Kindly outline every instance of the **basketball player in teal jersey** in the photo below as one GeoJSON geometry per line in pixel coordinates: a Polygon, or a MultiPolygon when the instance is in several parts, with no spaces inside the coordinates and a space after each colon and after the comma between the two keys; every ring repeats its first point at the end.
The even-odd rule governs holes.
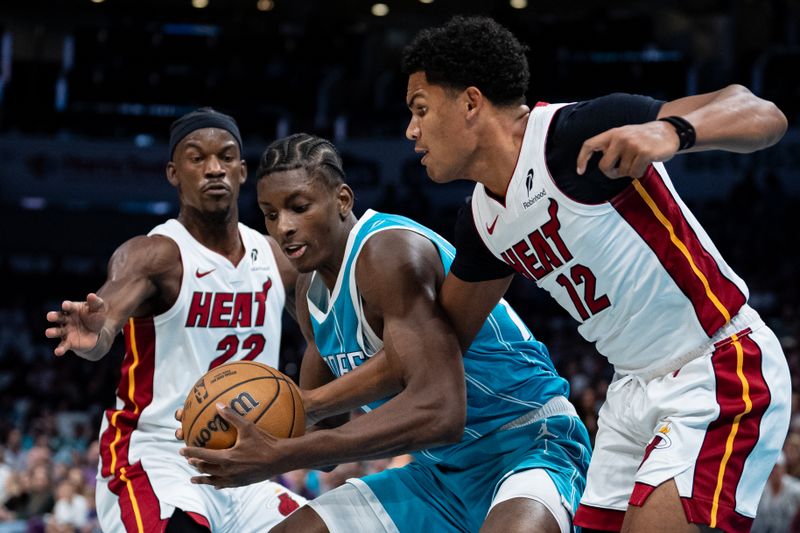
{"type": "Polygon", "coordinates": [[[590,453],[587,433],[568,400],[568,383],[556,374],[545,347],[535,339],[506,302],[499,302],[462,358],[457,339],[435,299],[454,256],[453,247],[434,232],[404,217],[368,211],[359,221],[351,211],[354,194],[345,183],[340,157],[330,142],[302,133],[273,142],[263,155],[258,172],[258,198],[269,231],[302,275],[298,285],[298,318],[309,344],[301,368],[301,387],[329,389],[339,377],[353,386],[342,394],[383,399],[364,406],[364,414],[334,429],[314,431],[295,439],[275,439],[223,407],[219,411],[239,429],[238,443],[230,450],[183,449],[183,453],[202,474],[193,481],[223,487],[249,483],[287,471],[412,452],[416,461],[407,466],[352,480],[303,507],[272,531],[483,531],[571,531],[590,453]]]}

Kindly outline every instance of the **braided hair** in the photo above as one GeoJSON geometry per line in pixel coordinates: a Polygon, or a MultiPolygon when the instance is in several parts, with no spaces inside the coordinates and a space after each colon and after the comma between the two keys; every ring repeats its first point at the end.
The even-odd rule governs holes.
{"type": "Polygon", "coordinates": [[[329,187],[333,188],[345,182],[345,174],[343,170],[341,157],[332,143],[326,139],[305,133],[297,133],[275,141],[268,146],[262,155],[256,173],[256,181],[268,174],[302,168],[310,175],[318,178],[329,187]]]}

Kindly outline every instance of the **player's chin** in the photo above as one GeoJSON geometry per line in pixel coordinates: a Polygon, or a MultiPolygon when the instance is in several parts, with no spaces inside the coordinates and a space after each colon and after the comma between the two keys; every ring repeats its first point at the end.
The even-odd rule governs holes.
{"type": "Polygon", "coordinates": [[[430,179],[435,183],[439,184],[443,184],[448,183],[452,181],[457,178],[451,176],[451,173],[444,171],[435,167],[426,166],[426,171],[430,179]]]}
{"type": "Polygon", "coordinates": [[[204,203],[204,211],[208,216],[215,217],[224,217],[230,212],[234,204],[232,197],[217,197],[219,198],[210,199],[204,203]]]}
{"type": "Polygon", "coordinates": [[[297,259],[289,259],[289,260],[296,270],[301,273],[309,273],[314,271],[317,269],[317,265],[304,257],[297,259]]]}

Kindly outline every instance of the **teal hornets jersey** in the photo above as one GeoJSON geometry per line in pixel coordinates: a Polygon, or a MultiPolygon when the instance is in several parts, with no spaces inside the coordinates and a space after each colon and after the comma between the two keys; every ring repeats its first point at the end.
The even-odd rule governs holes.
{"type": "MultiPolygon", "coordinates": [[[[455,460],[459,451],[481,437],[538,408],[555,396],[569,397],[569,384],[556,373],[545,346],[536,340],[515,311],[502,299],[489,316],[472,344],[464,354],[467,406],[466,426],[461,441],[455,444],[419,451],[414,454],[419,461],[439,463],[455,460]]],[[[368,210],[350,232],[341,268],[332,293],[328,290],[320,276],[314,272],[307,294],[308,306],[317,348],[334,375],[339,377],[365,362],[383,347],[380,332],[373,332],[364,316],[359,289],[356,284],[355,267],[359,253],[368,239],[379,232],[387,230],[405,230],[414,232],[430,240],[437,248],[446,274],[456,254],[453,246],[433,231],[407,218],[368,210]]],[[[377,408],[384,400],[362,407],[366,411],[377,408]]]]}

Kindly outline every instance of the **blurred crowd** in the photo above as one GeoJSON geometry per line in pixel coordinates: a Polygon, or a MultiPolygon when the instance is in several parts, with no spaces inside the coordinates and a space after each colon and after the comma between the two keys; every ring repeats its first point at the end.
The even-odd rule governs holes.
{"type": "MultiPolygon", "coordinates": [[[[96,288],[97,279],[47,281],[20,278],[19,283],[40,288],[0,306],[0,533],[25,532],[88,533],[99,530],[94,514],[94,489],[98,452],[97,435],[103,410],[112,406],[122,355],[120,343],[101,363],[90,363],[71,355],[57,359],[51,354],[54,344],[43,337],[45,311],[58,306],[67,282],[71,293],[96,288]]],[[[753,530],[759,533],[800,530],[800,343],[800,233],[800,199],[784,192],[774,175],[758,180],[750,176],[737,185],[730,196],[689,205],[731,265],[749,283],[751,303],[780,338],[793,375],[793,418],[782,456],[770,477],[753,530]]],[[[592,435],[596,432],[598,410],[604,399],[613,372],[592,346],[578,337],[573,320],[530,283],[514,283],[507,296],[537,337],[547,344],[558,370],[570,381],[572,400],[592,435]]],[[[412,458],[405,456],[385,460],[341,465],[331,472],[297,471],[282,475],[279,482],[310,499],[343,483],[345,479],[404,464],[412,458]]],[[[434,212],[421,209],[422,201],[375,207],[398,212],[406,205],[415,212],[406,213],[448,235],[446,228],[451,227],[454,214],[448,212],[446,220],[430,218],[434,212]]],[[[297,375],[297,355],[303,352],[302,338],[291,321],[286,320],[284,368],[290,375],[297,375]]],[[[391,194],[395,201],[403,195],[391,194]]]]}

